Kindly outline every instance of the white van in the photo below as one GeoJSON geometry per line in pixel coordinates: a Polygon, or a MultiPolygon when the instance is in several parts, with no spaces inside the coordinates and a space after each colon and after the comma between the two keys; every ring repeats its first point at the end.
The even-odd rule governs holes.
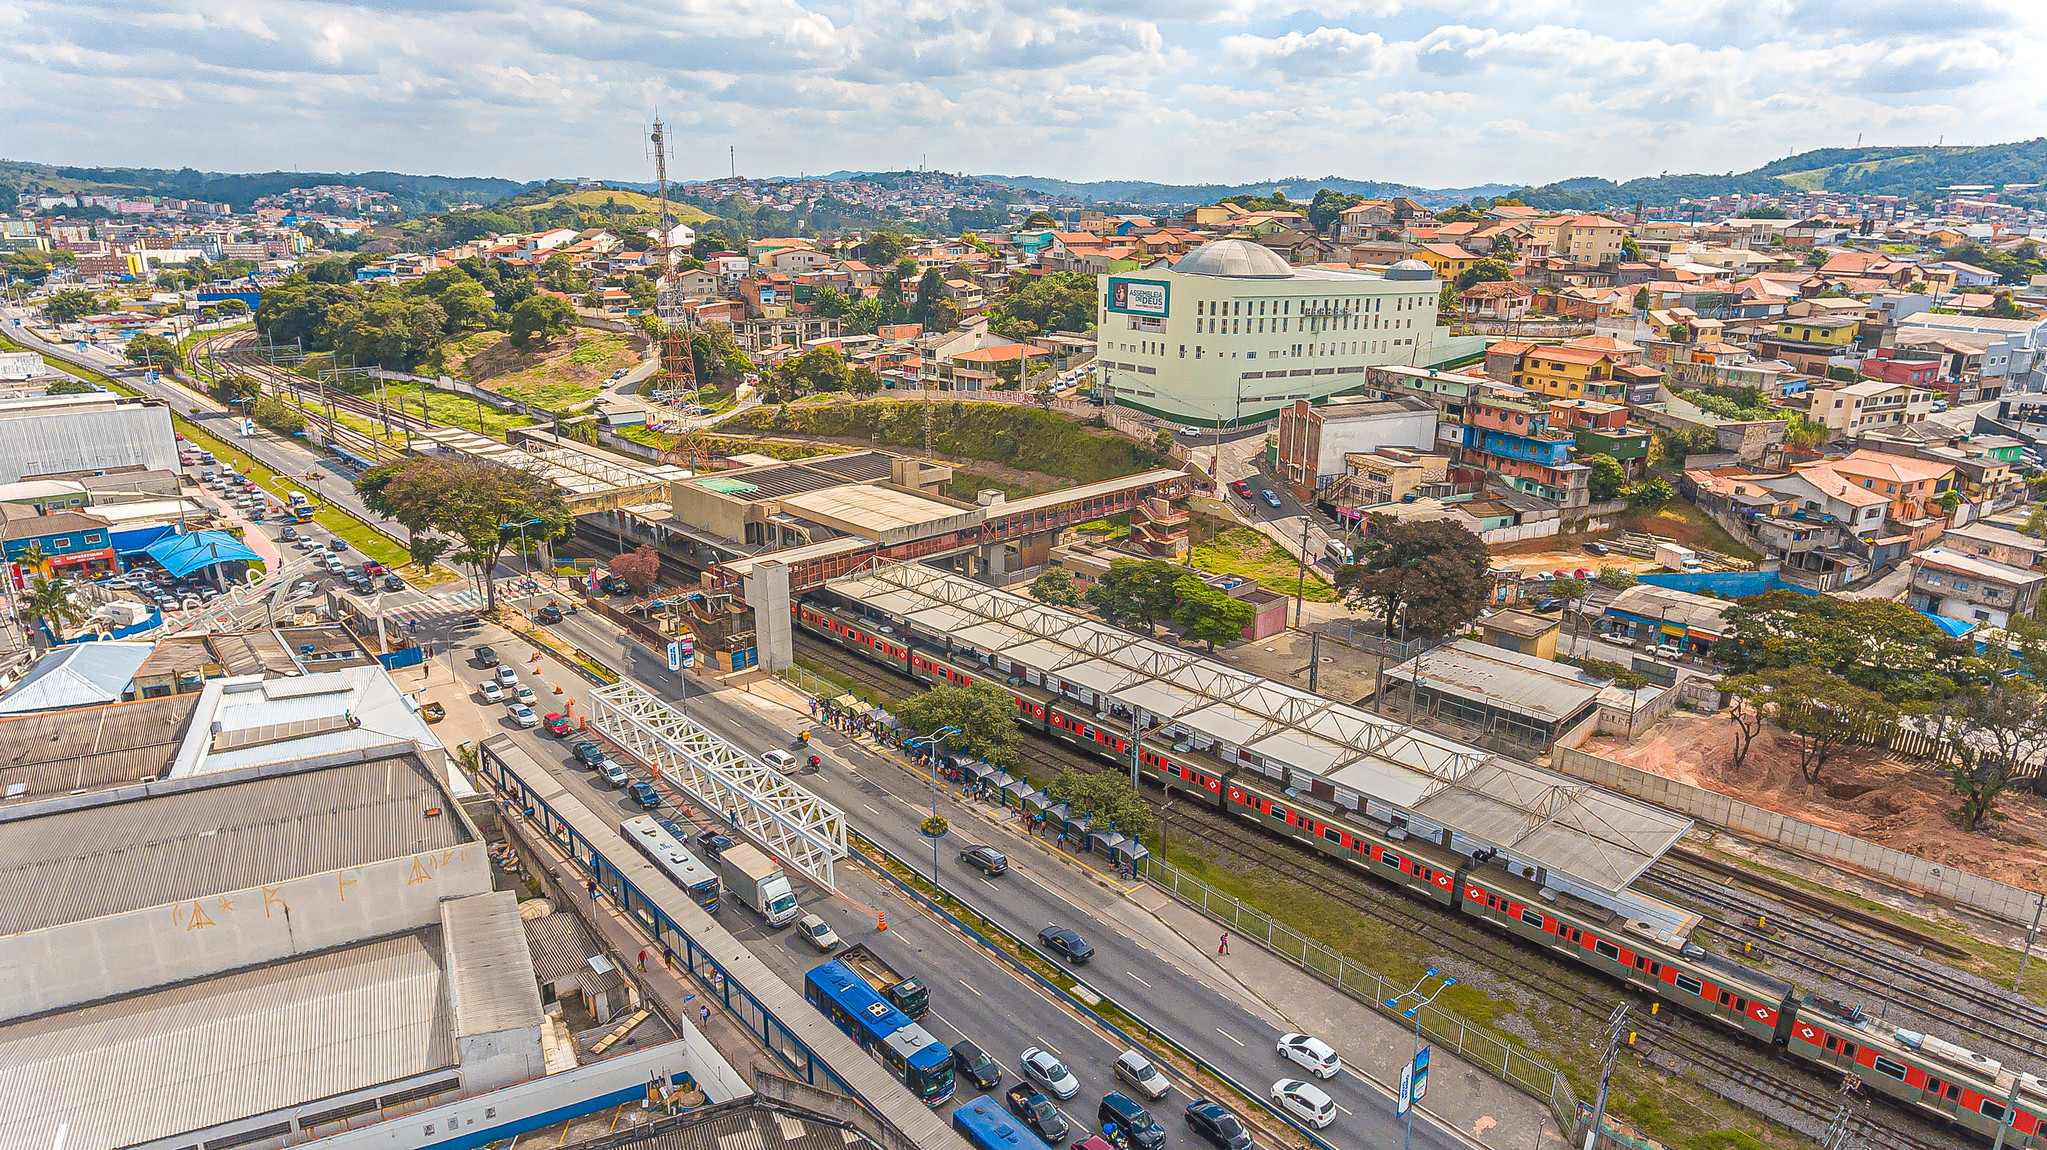
{"type": "Polygon", "coordinates": [[[1334,564],[1341,565],[1353,562],[1354,554],[1350,546],[1341,540],[1332,539],[1325,545],[1325,554],[1334,564]]]}

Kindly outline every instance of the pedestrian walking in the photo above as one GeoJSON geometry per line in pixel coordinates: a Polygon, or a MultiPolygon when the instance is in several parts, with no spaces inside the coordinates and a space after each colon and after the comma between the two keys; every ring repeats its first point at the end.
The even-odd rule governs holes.
{"type": "Polygon", "coordinates": [[[1220,938],[1218,953],[1220,957],[1229,953],[1229,937],[1227,932],[1223,932],[1220,938]]]}
{"type": "Polygon", "coordinates": [[[588,882],[588,889],[589,897],[594,901],[597,897],[597,886],[593,879],[588,882]]]}
{"type": "Polygon", "coordinates": [[[700,1018],[703,1023],[707,1024],[710,1015],[710,1011],[708,1005],[700,1006],[700,1018]]]}
{"type": "Polygon", "coordinates": [[[664,944],[663,949],[663,962],[666,967],[672,968],[674,960],[674,953],[671,946],[664,944]]]}
{"type": "Polygon", "coordinates": [[[644,972],[646,968],[647,950],[641,949],[638,954],[637,964],[639,971],[644,972]]]}

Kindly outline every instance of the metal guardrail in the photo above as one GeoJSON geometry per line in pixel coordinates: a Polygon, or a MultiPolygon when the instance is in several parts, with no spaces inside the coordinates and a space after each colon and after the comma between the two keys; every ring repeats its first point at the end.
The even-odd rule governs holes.
{"type": "MultiPolygon", "coordinates": [[[[1383,1003],[1406,992],[1406,984],[1395,985],[1325,946],[1277,922],[1268,915],[1189,876],[1171,864],[1152,856],[1138,862],[1140,875],[1243,938],[1262,942],[1266,948],[1378,1012],[1392,1014],[1383,1003]]],[[[1438,1045],[1447,1047],[1508,1083],[1546,1102],[1562,1130],[1571,1131],[1580,1121],[1578,1100],[1561,1073],[1439,1007],[1423,1007],[1421,1029],[1438,1045]]]]}
{"type": "MultiPolygon", "coordinates": [[[[915,866],[857,831],[850,834],[859,846],[850,855],[923,907],[934,912],[1014,970],[1060,998],[1065,1003],[1134,1048],[1150,1056],[1124,1028],[1106,1018],[1063,987],[1045,977],[986,936],[984,929],[997,933],[1020,949],[1057,968],[1059,962],[1029,941],[1019,937],[950,890],[946,895],[973,911],[981,925],[977,928],[957,916],[864,853],[871,850],[915,873],[915,866]]],[[[1193,1063],[1197,1069],[1218,1079],[1267,1113],[1295,1130],[1319,1150],[1338,1150],[1333,1145],[1274,1106],[1254,1088],[1246,1086],[1121,1003],[1076,976],[1074,981],[1138,1025],[1150,1040],[1168,1046],[1193,1063]]]]}

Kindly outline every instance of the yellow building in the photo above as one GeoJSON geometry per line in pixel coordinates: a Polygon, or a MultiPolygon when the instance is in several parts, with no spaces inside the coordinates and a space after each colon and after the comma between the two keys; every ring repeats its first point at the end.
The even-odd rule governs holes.
{"type": "Polygon", "coordinates": [[[1548,245],[1549,254],[1553,257],[1588,264],[1613,263],[1624,259],[1622,242],[1627,229],[1617,221],[1598,215],[1550,217],[1529,222],[1528,226],[1533,238],[1548,245]]]}
{"type": "Polygon", "coordinates": [[[1788,341],[1835,347],[1845,347],[1853,343],[1859,330],[1860,320],[1855,316],[1809,316],[1781,319],[1776,328],[1779,338],[1788,341]]]}
{"type": "Polygon", "coordinates": [[[1440,280],[1452,280],[1483,257],[1474,254],[1454,244],[1427,243],[1420,245],[1414,257],[1429,266],[1440,280]]]}
{"type": "Polygon", "coordinates": [[[1625,396],[1625,385],[1614,377],[1615,360],[1611,354],[1567,345],[1537,345],[1523,356],[1514,376],[1514,384],[1556,398],[1622,402],[1625,396]]]}

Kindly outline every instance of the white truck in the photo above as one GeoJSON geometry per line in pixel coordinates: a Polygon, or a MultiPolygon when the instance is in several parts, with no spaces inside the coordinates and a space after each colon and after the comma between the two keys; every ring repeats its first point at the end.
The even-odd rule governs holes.
{"type": "Polygon", "coordinates": [[[1657,543],[1654,555],[1655,561],[1660,565],[1673,572],[1696,572],[1701,570],[1701,564],[1696,554],[1691,548],[1669,543],[1657,543]]]}
{"type": "Polygon", "coordinates": [[[798,902],[790,882],[778,863],[753,845],[741,843],[726,848],[718,857],[720,875],[728,895],[763,916],[769,925],[778,927],[794,920],[799,914],[798,902]]]}

